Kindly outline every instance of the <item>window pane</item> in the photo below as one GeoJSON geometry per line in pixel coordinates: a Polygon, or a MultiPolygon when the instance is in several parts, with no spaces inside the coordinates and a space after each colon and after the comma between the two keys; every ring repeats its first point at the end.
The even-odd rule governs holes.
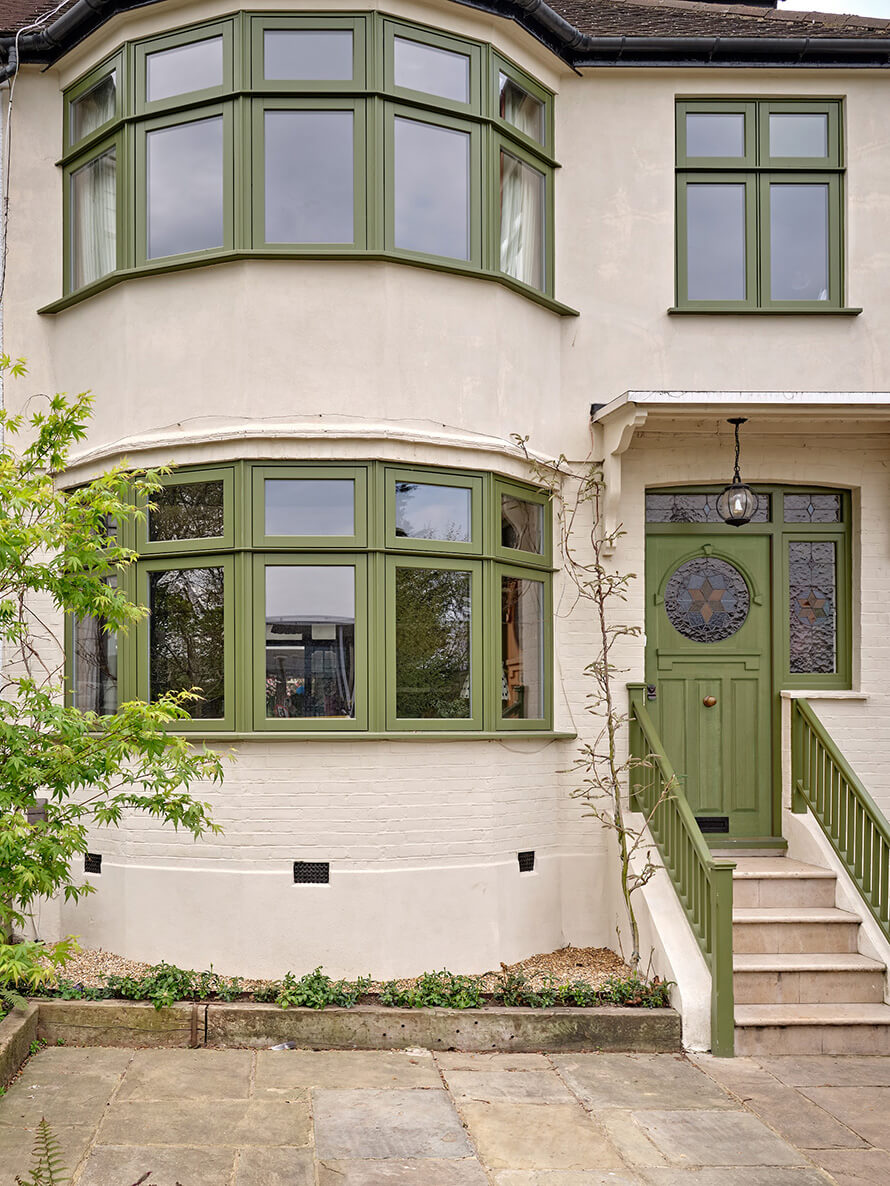
{"type": "Polygon", "coordinates": [[[268,80],[325,81],[333,80],[348,81],[353,79],[353,34],[351,30],[265,30],[264,35],[264,77],[268,80]]]}
{"type": "Polygon", "coordinates": [[[223,122],[221,116],[208,119],[156,130],[147,134],[147,256],[155,258],[223,246],[223,122]]]}
{"type": "Polygon", "coordinates": [[[819,494],[803,493],[801,494],[784,494],[784,519],[786,523],[804,523],[808,522],[825,523],[837,523],[841,521],[840,494],[819,494]]]}
{"type": "Polygon", "coordinates": [[[686,189],[687,209],[687,244],[688,300],[744,300],[746,296],[746,259],[745,186],[741,184],[689,184],[686,189]]]}
{"type": "Polygon", "coordinates": [[[686,116],[686,158],[702,157],[743,158],[745,154],[745,113],[696,113],[688,112],[686,116]]]}
{"type": "Polygon", "coordinates": [[[351,718],[355,716],[355,568],[351,566],[267,566],[266,572],[265,617],[266,679],[266,718],[351,718]]]}
{"type": "Polygon", "coordinates": [[[396,86],[439,96],[460,102],[469,102],[470,59],[465,55],[448,51],[403,38],[394,37],[394,82],[396,86]]]}
{"type": "Polygon", "coordinates": [[[468,488],[406,482],[395,482],[396,535],[400,537],[441,540],[451,542],[468,542],[471,538],[471,509],[472,491],[468,488]]]}
{"type": "Polygon", "coordinates": [[[265,483],[265,536],[353,536],[355,532],[355,492],[353,479],[267,479],[265,483]]]}
{"type": "Polygon", "coordinates": [[[396,621],[396,716],[401,719],[457,719],[471,717],[471,573],[464,571],[398,567],[396,571],[395,605],[396,621]]]}
{"type": "Polygon", "coordinates": [[[541,290],[544,286],[544,225],[545,179],[540,172],[502,150],[500,157],[500,195],[501,209],[500,232],[500,265],[502,272],[541,290]]]}
{"type": "Polygon", "coordinates": [[[146,58],[146,100],[152,102],[178,95],[223,86],[223,39],[219,36],[179,47],[148,54],[146,58]]]}
{"type": "Polygon", "coordinates": [[[70,137],[73,144],[79,141],[114,117],[116,108],[116,71],[112,71],[70,104],[70,137]]]}
{"type": "Polygon", "coordinates": [[[470,137],[468,133],[396,117],[395,124],[395,244],[399,248],[465,260],[469,258],[469,203],[470,137]]]}
{"type": "Polygon", "coordinates": [[[771,295],[774,300],[828,301],[828,185],[813,185],[770,184],[770,255],[771,295]]]}
{"type": "Polygon", "coordinates": [[[150,699],[154,700],[166,692],[199,689],[202,699],[187,706],[190,714],[195,719],[221,719],[225,714],[225,696],[224,570],[220,566],[149,573],[150,642],[149,662],[150,678],[150,699]]]}
{"type": "Polygon", "coordinates": [[[499,111],[500,117],[526,135],[543,144],[545,136],[544,123],[545,108],[542,102],[505,74],[499,73],[499,111]]]}
{"type": "Polygon", "coordinates": [[[303,111],[265,111],[265,240],[269,243],[352,243],[354,239],[353,111],[303,111]]]}
{"type": "MultiPolygon", "coordinates": [[[[118,636],[116,631],[106,631],[104,619],[90,616],[75,617],[73,632],[72,683],[73,703],[80,711],[90,711],[103,715],[110,715],[116,712],[118,705],[118,636]]],[[[116,587],[116,579],[112,577],[107,580],[109,586],[116,587]]]]}
{"type": "Polygon", "coordinates": [[[539,719],[544,716],[543,699],[544,674],[543,669],[543,588],[542,582],[504,576],[502,580],[502,716],[506,719],[539,719]]]}
{"type": "Polygon", "coordinates": [[[777,158],[801,157],[810,158],[822,158],[828,155],[828,116],[824,113],[770,113],[769,121],[770,156],[777,158]]]}
{"type": "MultiPolygon", "coordinates": [[[[663,494],[647,493],[645,497],[646,522],[654,523],[723,523],[724,521],[717,510],[718,493],[693,493],[680,492],[663,494]]],[[[752,517],[751,522],[770,522],[771,499],[769,494],[759,493],[757,509],[752,517]]]]}
{"type": "Polygon", "coordinates": [[[195,482],[167,485],[152,496],[151,500],[156,509],[150,511],[148,519],[149,529],[148,533],[150,541],[168,541],[222,537],[224,533],[224,484],[222,480],[195,482]]]}
{"type": "Polygon", "coordinates": [[[501,544],[505,547],[539,554],[543,554],[544,544],[544,508],[541,504],[532,502],[510,495],[503,494],[501,498],[501,544]]]}
{"type": "Polygon", "coordinates": [[[790,614],[790,672],[795,673],[834,673],[836,668],[836,546],[834,542],[788,541],[790,614]]]}
{"type": "Polygon", "coordinates": [[[113,271],[116,266],[116,151],[112,148],[73,173],[71,177],[72,259],[72,283],[75,288],[88,284],[113,271]]]}

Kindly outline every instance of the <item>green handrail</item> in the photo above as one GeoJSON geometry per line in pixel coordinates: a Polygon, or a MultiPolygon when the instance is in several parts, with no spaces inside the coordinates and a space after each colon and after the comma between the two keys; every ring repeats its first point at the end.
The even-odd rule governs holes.
{"type": "Polygon", "coordinates": [[[792,702],[792,809],[795,813],[812,812],[886,937],[890,940],[890,829],[885,818],[805,698],[795,698],[792,702]]]}
{"type": "Polygon", "coordinates": [[[662,860],[711,973],[711,1043],[713,1055],[731,1057],[734,1052],[734,1014],[732,928],[732,881],[734,861],[715,859],[708,848],[645,705],[643,685],[628,685],[630,704],[630,795],[632,808],[644,814],[662,860]]]}

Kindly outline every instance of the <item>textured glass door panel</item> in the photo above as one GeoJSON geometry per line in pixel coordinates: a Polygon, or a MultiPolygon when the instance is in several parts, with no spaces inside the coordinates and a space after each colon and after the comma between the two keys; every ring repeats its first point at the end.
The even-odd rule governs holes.
{"type": "Polygon", "coordinates": [[[264,77],[269,80],[316,81],[348,81],[353,79],[353,34],[351,30],[265,30],[264,35],[264,77]]]}
{"type": "Polygon", "coordinates": [[[664,594],[664,609],[671,624],[683,637],[699,643],[715,643],[731,637],[745,624],[750,606],[750,594],[744,578],[736,567],[719,558],[697,557],[680,564],[667,583],[664,594]]]}
{"type": "Polygon", "coordinates": [[[72,261],[72,286],[77,288],[90,283],[113,271],[117,262],[117,233],[116,150],[112,149],[95,158],[72,174],[70,194],[72,230],[71,237],[72,261]]]}
{"type": "Polygon", "coordinates": [[[154,258],[221,247],[224,241],[223,220],[223,120],[221,116],[150,131],[146,137],[147,169],[147,257],[154,258]]]}
{"type": "Polygon", "coordinates": [[[397,481],[395,485],[396,537],[440,540],[450,542],[467,542],[471,540],[472,492],[470,488],[397,481]]]}
{"type": "Polygon", "coordinates": [[[746,187],[742,184],[695,184],[686,186],[687,219],[687,295],[689,300],[729,301],[746,299],[746,187]]]}
{"type": "Polygon", "coordinates": [[[352,537],[355,533],[355,485],[353,479],[269,479],[265,480],[265,535],[292,537],[352,537]]]}
{"type": "Polygon", "coordinates": [[[394,37],[394,83],[398,87],[426,93],[464,103],[469,102],[470,60],[468,56],[400,37],[394,37]]]}
{"type": "Polygon", "coordinates": [[[440,569],[397,567],[395,577],[396,653],[395,664],[396,692],[396,716],[401,719],[458,719],[471,717],[471,576],[469,572],[440,569]]]}
{"type": "Polygon", "coordinates": [[[501,654],[502,676],[501,707],[503,719],[539,719],[544,716],[543,619],[543,586],[540,581],[526,580],[512,576],[502,576],[502,635],[501,654]]]}
{"type": "Polygon", "coordinates": [[[503,547],[540,554],[544,553],[544,508],[541,504],[532,502],[511,495],[501,494],[501,543],[503,547]]]}
{"type": "Polygon", "coordinates": [[[542,101],[530,94],[510,77],[500,72],[499,77],[499,111],[500,117],[526,135],[540,143],[544,144],[544,119],[545,109],[542,101]]]}
{"type": "Polygon", "coordinates": [[[396,247],[423,253],[467,260],[470,253],[470,137],[468,133],[397,117],[394,121],[395,152],[394,171],[395,193],[394,226],[396,247]]]}
{"type": "Polygon", "coordinates": [[[769,118],[769,155],[774,158],[825,158],[828,153],[828,116],[824,113],[770,113],[769,118]]]}
{"type": "MultiPolygon", "coordinates": [[[[645,497],[646,521],[650,523],[711,523],[720,524],[724,522],[716,507],[718,493],[677,491],[673,493],[647,493],[645,497]]],[[[757,494],[758,506],[750,522],[770,522],[771,495],[762,493],[757,494]]]]}
{"type": "Polygon", "coordinates": [[[836,545],[833,541],[792,541],[788,543],[790,655],[790,672],[795,673],[834,673],[836,669],[836,545]]]}
{"type": "Polygon", "coordinates": [[[223,38],[218,36],[182,46],[149,54],[146,58],[146,98],[149,103],[183,94],[195,92],[223,86],[223,38]]]}
{"type": "Polygon", "coordinates": [[[72,102],[70,108],[70,137],[73,145],[114,117],[116,110],[116,71],[112,71],[77,99],[72,102]]]}
{"type": "Polygon", "coordinates": [[[265,614],[266,718],[353,718],[355,714],[355,567],[347,565],[270,566],[266,568],[265,614]]]}
{"type": "Polygon", "coordinates": [[[825,301],[829,298],[828,255],[828,186],[823,184],[770,184],[770,260],[771,296],[773,300],[825,301]]]}
{"type": "Polygon", "coordinates": [[[154,508],[149,513],[149,541],[168,541],[222,537],[224,533],[224,484],[222,480],[170,484],[163,487],[151,497],[154,508]]]}
{"type": "Polygon", "coordinates": [[[225,715],[225,693],[224,570],[220,567],[169,570],[149,573],[149,667],[150,699],[154,700],[167,691],[186,691],[199,688],[202,699],[187,706],[190,714],[195,719],[222,719],[225,715]]]}
{"type": "Polygon", "coordinates": [[[686,158],[743,158],[745,154],[745,113],[696,113],[688,112],[686,116],[686,158]]]}
{"type": "Polygon", "coordinates": [[[286,110],[265,112],[265,239],[267,243],[352,243],[354,239],[354,186],[353,111],[286,110]]]}

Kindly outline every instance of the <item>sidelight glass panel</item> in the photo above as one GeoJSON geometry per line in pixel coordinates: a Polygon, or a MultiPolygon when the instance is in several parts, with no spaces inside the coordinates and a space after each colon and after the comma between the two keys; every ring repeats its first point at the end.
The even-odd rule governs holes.
{"type": "Polygon", "coordinates": [[[687,220],[687,294],[689,300],[740,301],[746,299],[746,188],[744,184],[724,183],[705,184],[693,183],[686,186],[687,220]]]}
{"type": "Polygon", "coordinates": [[[500,152],[500,267],[502,272],[538,289],[544,288],[544,248],[545,178],[540,172],[506,152],[500,152]]]}
{"type": "Polygon", "coordinates": [[[769,113],[769,155],[774,158],[825,158],[828,154],[828,115],[824,113],[769,113]]]}
{"type": "MultiPolygon", "coordinates": [[[[118,633],[107,630],[105,619],[91,616],[78,616],[74,618],[73,633],[72,680],[71,686],[74,706],[80,710],[94,712],[100,715],[110,715],[118,710],[118,633]]],[[[108,578],[107,585],[116,587],[116,578],[108,578]]]]}
{"type": "Polygon", "coordinates": [[[470,254],[470,133],[402,118],[394,118],[394,227],[396,247],[429,254],[467,260],[470,254]]]}
{"type": "Polygon", "coordinates": [[[146,137],[147,169],[147,257],[155,258],[220,247],[224,244],[223,202],[223,119],[220,116],[149,131],[146,137]]]}
{"type": "Polygon", "coordinates": [[[502,632],[501,653],[502,677],[501,710],[503,719],[541,719],[544,715],[544,590],[541,581],[526,580],[513,576],[502,576],[502,632]]]}
{"type": "Polygon", "coordinates": [[[543,145],[545,137],[545,107],[541,100],[532,95],[506,74],[499,73],[499,113],[501,118],[526,135],[543,145]]]}
{"type": "Polygon", "coordinates": [[[218,36],[185,45],[148,54],[146,58],[146,98],[149,103],[183,94],[191,93],[223,86],[223,38],[218,36]]]}
{"type": "Polygon", "coordinates": [[[266,110],[264,118],[265,162],[265,242],[270,243],[352,243],[354,239],[354,116],[352,111],[266,110]]]}
{"type": "Polygon", "coordinates": [[[114,271],[117,263],[117,193],[116,189],[117,169],[116,150],[112,148],[71,174],[70,183],[71,221],[72,225],[71,242],[72,286],[76,288],[89,284],[114,271]]]}
{"type": "Polygon", "coordinates": [[[469,102],[470,70],[470,60],[468,56],[400,37],[394,37],[394,86],[434,95],[464,103],[469,102]]]}
{"type": "Polygon", "coordinates": [[[528,501],[512,495],[501,494],[501,543],[503,547],[541,554],[544,549],[544,508],[541,504],[528,501]]]}
{"type": "Polygon", "coordinates": [[[70,104],[70,138],[73,145],[114,118],[116,112],[117,72],[113,70],[70,104]]]}
{"type": "Polygon", "coordinates": [[[472,489],[464,487],[427,484],[403,481],[397,481],[395,485],[396,537],[442,540],[448,542],[467,542],[471,540],[472,489]]]}
{"type": "Polygon", "coordinates": [[[223,567],[202,567],[149,573],[149,673],[150,699],[155,700],[165,692],[198,689],[202,699],[187,706],[194,719],[222,719],[225,715],[225,627],[224,610],[225,580],[223,567]]]}
{"type": "Polygon", "coordinates": [[[790,673],[832,673],[836,672],[836,544],[832,541],[793,541],[788,542],[790,653],[790,673]]]}
{"type": "Polygon", "coordinates": [[[265,480],[265,536],[312,537],[352,537],[355,533],[355,482],[351,479],[269,479],[265,480]]]}
{"type": "Polygon", "coordinates": [[[769,185],[770,203],[770,262],[771,296],[773,300],[827,301],[829,297],[829,270],[828,247],[829,209],[828,184],[774,184],[769,185]]]}
{"type": "Polygon", "coordinates": [[[266,80],[311,81],[351,81],[353,77],[353,30],[268,30],[264,31],[264,76],[266,80]]]}
{"type": "Polygon", "coordinates": [[[446,569],[398,567],[395,572],[396,668],[396,716],[401,719],[458,719],[471,717],[471,572],[446,569]]]}
{"type": "Polygon", "coordinates": [[[734,113],[715,113],[687,112],[686,117],[686,158],[745,158],[745,116],[744,112],[734,113]]]}
{"type": "Polygon", "coordinates": [[[266,714],[268,719],[291,718],[353,718],[355,714],[355,630],[356,574],[353,565],[321,565],[279,566],[271,565],[266,568],[265,604],[266,714]]]}
{"type": "Polygon", "coordinates": [[[150,498],[155,507],[148,514],[148,536],[150,541],[171,541],[222,537],[224,533],[224,484],[222,480],[171,484],[164,486],[150,498]]]}

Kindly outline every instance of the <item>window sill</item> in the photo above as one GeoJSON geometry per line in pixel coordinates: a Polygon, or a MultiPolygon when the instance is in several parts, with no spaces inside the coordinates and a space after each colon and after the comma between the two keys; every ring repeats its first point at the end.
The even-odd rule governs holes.
{"type": "Polygon", "coordinates": [[[863,702],[867,701],[869,697],[867,693],[853,690],[831,689],[801,690],[782,690],[780,694],[781,698],[788,701],[796,699],[821,700],[856,701],[863,702]]]}
{"type": "Polygon", "coordinates": [[[348,732],[280,732],[226,732],[170,730],[171,734],[191,740],[215,741],[290,742],[315,741],[361,742],[368,741],[436,742],[443,741],[502,741],[525,740],[577,740],[577,732],[560,732],[541,729],[537,730],[442,732],[410,732],[406,731],[360,732],[356,731],[348,732]]]}
{"type": "Polygon", "coordinates": [[[812,315],[821,316],[843,316],[850,317],[860,315],[864,310],[860,307],[830,307],[824,308],[810,307],[798,309],[792,308],[723,308],[719,307],[707,308],[670,307],[666,312],[670,315],[696,315],[711,316],[715,315],[734,316],[793,316],[800,317],[812,315]]]}

